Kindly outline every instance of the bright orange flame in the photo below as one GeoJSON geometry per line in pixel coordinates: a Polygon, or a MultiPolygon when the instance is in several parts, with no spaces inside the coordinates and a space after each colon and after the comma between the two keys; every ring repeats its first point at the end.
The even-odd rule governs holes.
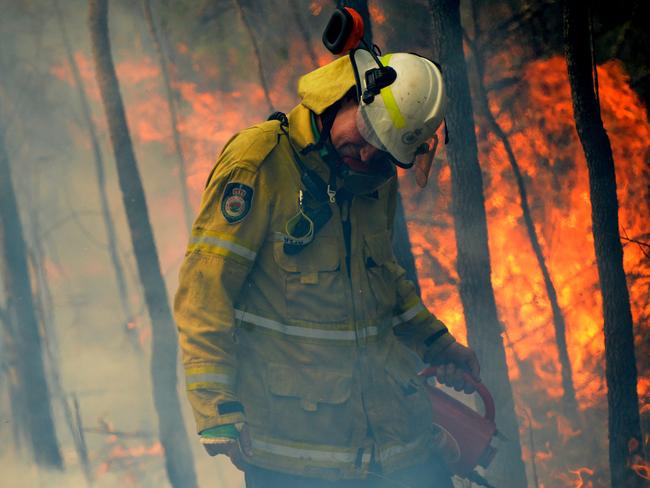
{"type": "Polygon", "coordinates": [[[643,479],[650,480],[650,462],[643,460],[639,460],[638,462],[631,464],[631,468],[634,470],[637,475],[643,479]]]}
{"type": "Polygon", "coordinates": [[[578,469],[570,472],[574,474],[579,478],[576,481],[575,488],[593,488],[593,483],[589,478],[594,475],[594,470],[584,467],[578,469]]]}
{"type": "MultiPolygon", "coordinates": [[[[575,130],[566,63],[560,56],[529,63],[523,70],[523,83],[491,94],[490,106],[508,135],[525,180],[535,225],[567,325],[567,340],[579,406],[582,411],[606,408],[602,304],[593,245],[588,177],[583,151],[575,130]]],[[[500,318],[504,325],[509,371],[517,400],[553,411],[544,427],[532,427],[541,438],[550,421],[559,444],[534,453],[539,468],[551,478],[550,486],[573,486],[571,479],[553,470],[564,462],[552,455],[560,446],[567,446],[586,433],[557,413],[557,401],[563,394],[551,312],[543,279],[524,226],[518,192],[504,147],[477,116],[477,137],[484,180],[493,284],[500,318]],[[529,368],[533,375],[520,371],[519,365],[529,368]]],[[[464,318],[457,288],[455,239],[450,209],[450,175],[448,166],[439,159],[435,161],[426,191],[418,191],[411,173],[400,172],[400,183],[423,300],[449,326],[453,334],[464,340],[464,318]]],[[[621,226],[631,238],[646,240],[650,196],[647,143],[650,138],[650,127],[642,104],[631,88],[620,64],[612,62],[598,68],[602,116],[611,141],[616,169],[621,226]]],[[[650,261],[640,247],[624,242],[624,259],[633,316],[638,329],[650,316],[648,297],[650,261]]],[[[638,389],[642,410],[650,398],[650,372],[646,361],[639,372],[638,389]]],[[[638,357],[648,352],[641,329],[637,330],[638,357]]],[[[507,67],[498,76],[508,76],[508,52],[496,56],[507,67]]],[[[522,420],[522,441],[528,438],[528,423],[522,420]]],[[[532,457],[528,446],[524,448],[528,460],[532,457]]]]}

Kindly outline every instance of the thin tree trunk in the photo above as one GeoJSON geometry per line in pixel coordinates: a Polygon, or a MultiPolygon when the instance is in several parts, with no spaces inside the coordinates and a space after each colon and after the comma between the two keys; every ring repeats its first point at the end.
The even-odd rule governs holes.
{"type": "MultiPolygon", "coordinates": [[[[11,425],[14,452],[20,452],[23,446],[26,435],[22,426],[26,425],[24,403],[21,391],[18,384],[16,340],[16,335],[15,328],[10,319],[7,308],[0,308],[0,322],[2,333],[0,337],[2,348],[0,358],[0,373],[3,377],[7,386],[8,401],[12,420],[11,425]]],[[[1,235],[1,223],[0,225],[0,237],[1,235]]]]}
{"type": "Polygon", "coordinates": [[[177,390],[177,341],[164,281],[161,272],[143,188],[132,145],[111,52],[108,29],[106,0],[89,0],[89,23],[97,80],[100,90],[108,124],[111,139],[136,262],[152,327],[151,371],[153,388],[154,404],[158,417],[159,436],[165,451],[165,464],[170,484],[176,488],[192,488],[197,486],[192,456],[184,425],[177,390]]]}
{"type": "Polygon", "coordinates": [[[599,103],[594,88],[593,68],[588,13],[583,2],[565,0],[564,5],[564,22],[565,48],[577,131],[585,154],[589,176],[594,245],[603,301],[606,377],[608,388],[609,422],[609,454],[612,486],[629,488],[648,486],[629,466],[633,456],[642,455],[642,446],[637,389],[637,372],[635,360],[633,323],[624,268],[622,247],[620,242],[615,170],[611,146],[600,115],[599,103]]]}
{"type": "Polygon", "coordinates": [[[93,479],[92,468],[90,463],[84,429],[81,414],[79,402],[76,394],[71,395],[74,408],[74,420],[75,432],[74,434],[75,442],[82,467],[88,486],[92,486],[93,479]]]}
{"type": "MultiPolygon", "coordinates": [[[[91,109],[85,91],[83,80],[73,53],[73,49],[69,39],[65,23],[58,0],[53,1],[54,6],[61,33],[67,59],[78,94],[82,117],[92,149],[94,158],[97,185],[102,217],[108,242],[108,249],[115,277],[119,299],[124,317],[125,330],[129,332],[128,325],[133,318],[133,313],[128,296],[127,283],[119,255],[114,222],[112,217],[107,193],[104,163],[98,135],[91,113],[91,109]]],[[[137,339],[132,337],[132,343],[138,347],[137,339]]]]}
{"type": "Polygon", "coordinates": [[[268,107],[270,113],[275,111],[273,104],[270,97],[270,89],[263,69],[261,53],[258,45],[257,40],[241,4],[241,0],[233,0],[235,6],[240,19],[243,24],[251,42],[253,49],[260,80],[268,107]]]}
{"type": "Polygon", "coordinates": [[[23,402],[22,408],[26,413],[24,427],[35,461],[39,465],[57,469],[64,469],[52,414],[50,393],[47,382],[43,359],[42,340],[36,315],[27,260],[26,246],[14,191],[8,157],[5,146],[3,130],[0,126],[0,253],[0,262],[7,300],[7,310],[14,335],[15,343],[17,380],[23,402]]]}
{"type": "Polygon", "coordinates": [[[178,117],[174,95],[170,80],[168,63],[164,53],[155,23],[151,7],[151,0],[144,0],[143,3],[144,16],[158,57],[165,90],[175,151],[178,159],[179,176],[181,192],[181,198],[183,206],[186,229],[191,230],[193,219],[193,212],[190,204],[187,183],[187,177],[186,164],[180,139],[180,134],[178,130],[178,117]]]}
{"type": "MultiPolygon", "coordinates": [[[[420,290],[415,262],[412,252],[401,193],[398,189],[397,198],[397,204],[394,222],[393,247],[396,259],[400,265],[405,269],[407,278],[414,283],[418,295],[420,290]]],[[[360,0],[346,1],[337,0],[337,8],[350,7],[358,11],[363,18],[364,24],[364,39],[369,46],[373,44],[371,19],[369,13],[368,4],[367,0],[360,0]]]]}
{"type": "Polygon", "coordinates": [[[522,488],[527,486],[525,468],[522,460],[517,418],[515,412],[512,389],[510,384],[502,336],[503,330],[498,318],[495,300],[490,276],[491,272],[481,170],[478,161],[477,149],[466,64],[463,53],[459,0],[428,0],[433,20],[434,46],[442,66],[443,78],[447,92],[447,122],[450,141],[446,148],[451,169],[452,189],[452,202],[457,248],[457,268],[460,281],[459,290],[466,320],[468,343],[476,352],[480,362],[484,382],[493,394],[497,408],[496,420],[499,430],[511,441],[501,446],[498,454],[487,472],[495,485],[522,488]]]}
{"type": "MultiPolygon", "coordinates": [[[[484,82],[484,69],[482,57],[477,45],[469,39],[469,45],[473,55],[477,76],[477,100],[490,129],[498,138],[504,147],[517,184],[522,212],[526,230],[543,278],[548,298],[551,306],[555,336],[561,372],[564,409],[569,417],[576,422],[578,418],[578,409],[572,375],[572,367],[568,352],[566,340],[566,326],[564,316],[559,304],[556,290],[545,260],[534,224],[527,196],[527,191],[522,173],[508,137],[496,119],[489,106],[488,97],[484,82]]],[[[475,30],[479,24],[474,18],[475,30]]],[[[477,33],[475,40],[479,37],[477,33]]]]}

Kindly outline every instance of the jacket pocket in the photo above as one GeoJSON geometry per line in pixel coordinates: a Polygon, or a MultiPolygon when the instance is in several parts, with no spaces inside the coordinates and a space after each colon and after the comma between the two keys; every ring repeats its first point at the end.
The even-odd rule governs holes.
{"type": "Polygon", "coordinates": [[[374,299],[370,305],[371,310],[376,311],[377,317],[384,317],[388,315],[392,315],[396,305],[397,299],[397,289],[396,276],[393,272],[393,266],[394,260],[389,231],[384,231],[364,236],[364,261],[372,297],[374,299]]]}
{"type": "Polygon", "coordinates": [[[274,246],[274,259],[284,276],[286,308],[287,317],[291,319],[303,320],[315,322],[327,322],[342,321],[347,318],[346,298],[344,292],[344,280],[341,274],[340,257],[337,238],[330,236],[319,236],[301,252],[296,255],[287,255],[284,251],[282,241],[275,241],[274,246]]]}
{"type": "Polygon", "coordinates": [[[270,364],[267,373],[271,415],[268,424],[273,436],[300,442],[338,445],[346,445],[359,436],[359,424],[365,425],[360,399],[356,393],[353,398],[354,379],[351,373],[311,366],[302,366],[290,367],[286,365],[270,364]]]}
{"type": "Polygon", "coordinates": [[[423,383],[423,379],[417,376],[418,362],[414,354],[399,343],[395,343],[392,348],[384,366],[385,377],[387,385],[385,404],[385,418],[380,428],[387,433],[389,437],[403,441],[408,442],[419,436],[429,428],[431,423],[431,406],[423,383]]]}

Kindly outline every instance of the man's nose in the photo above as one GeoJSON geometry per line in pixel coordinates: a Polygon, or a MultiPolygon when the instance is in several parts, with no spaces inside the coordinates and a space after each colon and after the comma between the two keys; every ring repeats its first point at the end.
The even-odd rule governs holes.
{"type": "Polygon", "coordinates": [[[379,151],[380,150],[370,144],[366,144],[361,148],[360,153],[360,157],[363,162],[366,163],[373,159],[375,156],[379,151]]]}

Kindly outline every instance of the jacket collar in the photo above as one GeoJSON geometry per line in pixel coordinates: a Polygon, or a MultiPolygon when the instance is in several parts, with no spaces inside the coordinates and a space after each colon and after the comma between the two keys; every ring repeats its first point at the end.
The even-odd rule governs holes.
{"type": "Polygon", "coordinates": [[[311,111],[301,103],[293,109],[287,114],[289,122],[289,136],[293,145],[302,161],[311,169],[317,172],[324,181],[328,181],[329,177],[329,167],[319,154],[319,151],[312,151],[305,155],[301,155],[300,151],[311,144],[315,144],[316,138],[312,128],[311,111]]]}

